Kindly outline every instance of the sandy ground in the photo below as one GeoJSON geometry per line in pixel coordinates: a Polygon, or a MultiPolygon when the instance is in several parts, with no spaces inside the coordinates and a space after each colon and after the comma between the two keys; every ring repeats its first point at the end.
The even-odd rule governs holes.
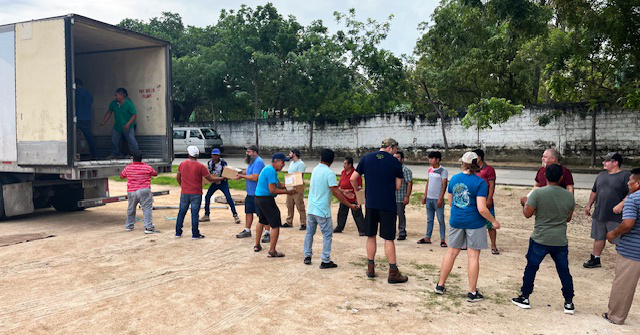
{"type": "MultiPolygon", "coordinates": [[[[538,274],[531,310],[520,310],[510,302],[520,287],[526,249],[533,222],[522,217],[518,199],[529,191],[524,188],[498,187],[496,200],[498,217],[503,226],[497,237],[502,255],[497,256],[482,252],[479,285],[486,301],[472,304],[465,301],[467,287],[466,256],[461,254],[447,285],[448,291],[444,296],[434,295],[433,290],[445,249],[436,245],[418,245],[414,242],[424,234],[426,218],[423,206],[410,206],[408,210],[409,239],[396,242],[400,270],[410,277],[408,284],[387,285],[382,243],[379,239],[378,268],[379,278],[371,280],[365,277],[365,238],[358,237],[351,217],[344,233],[334,235],[332,256],[339,268],[324,270],[318,269],[322,235],[317,233],[312,266],[303,265],[303,233],[296,217],[294,229],[283,229],[278,249],[286,254],[285,258],[269,259],[265,250],[259,253],[252,252],[253,239],[238,239],[234,236],[242,227],[233,223],[229,210],[212,210],[213,222],[200,225],[207,239],[194,241],[189,238],[190,219],[186,220],[185,237],[174,239],[176,210],[155,210],[153,219],[161,234],[143,235],[141,222],[132,233],[123,231],[126,203],[119,203],[75,213],[59,213],[49,210],[0,223],[0,236],[19,234],[44,234],[56,237],[0,247],[0,334],[216,334],[220,333],[291,334],[348,334],[375,333],[427,334],[640,334],[640,298],[636,298],[626,325],[617,327],[599,317],[606,309],[613,276],[615,251],[608,245],[603,256],[603,268],[585,270],[581,264],[590,255],[589,222],[582,210],[589,194],[584,190],[577,193],[578,209],[569,230],[571,268],[576,288],[576,315],[563,314],[560,284],[550,257],[544,261],[538,274]]],[[[156,205],[178,205],[179,190],[171,187],[171,195],[155,198],[156,205]]],[[[125,183],[111,182],[112,195],[125,192],[125,183]]],[[[284,212],[284,197],[277,197],[284,212]]],[[[439,241],[436,224],[434,240],[439,241]]],[[[155,190],[169,188],[159,185],[155,190]]]]}

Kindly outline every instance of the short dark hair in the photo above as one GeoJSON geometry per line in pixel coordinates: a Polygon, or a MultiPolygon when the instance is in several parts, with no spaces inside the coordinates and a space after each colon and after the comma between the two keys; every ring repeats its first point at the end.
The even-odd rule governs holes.
{"type": "Polygon", "coordinates": [[[478,148],[478,149],[473,150],[472,152],[476,153],[482,161],[484,161],[485,155],[484,151],[483,150],[478,148]]]}
{"type": "Polygon", "coordinates": [[[395,153],[401,156],[399,157],[402,159],[406,158],[405,157],[405,156],[403,152],[399,150],[395,153]]]}
{"type": "Polygon", "coordinates": [[[558,183],[560,180],[563,174],[563,170],[561,166],[557,164],[552,164],[546,167],[545,176],[548,182],[558,183]]]}
{"type": "Polygon", "coordinates": [[[321,161],[326,163],[331,164],[333,163],[335,157],[335,153],[330,149],[322,149],[321,154],[321,161]]]}
{"type": "Polygon", "coordinates": [[[345,156],[345,160],[349,165],[353,166],[354,164],[354,162],[353,157],[349,156],[347,156],[346,158],[345,156]]]}
{"type": "Polygon", "coordinates": [[[126,89],[121,87],[115,90],[115,94],[116,93],[122,94],[126,99],[128,97],[128,93],[126,89]]]}
{"type": "Polygon", "coordinates": [[[466,163],[462,162],[463,167],[473,173],[476,173],[480,171],[480,167],[478,164],[478,159],[476,158],[475,157],[472,161],[472,163],[466,163]]]}
{"type": "Polygon", "coordinates": [[[428,153],[428,158],[436,158],[440,160],[442,159],[442,155],[441,152],[437,151],[432,151],[428,153]]]}
{"type": "Polygon", "coordinates": [[[294,149],[296,148],[290,150],[293,154],[299,158],[301,158],[301,153],[299,149],[294,149]]]}
{"type": "Polygon", "coordinates": [[[141,162],[143,158],[142,152],[138,151],[136,151],[132,153],[134,163],[135,162],[141,162]]]}
{"type": "Polygon", "coordinates": [[[631,175],[635,176],[633,177],[640,181],[640,168],[635,168],[630,171],[631,175]]]}

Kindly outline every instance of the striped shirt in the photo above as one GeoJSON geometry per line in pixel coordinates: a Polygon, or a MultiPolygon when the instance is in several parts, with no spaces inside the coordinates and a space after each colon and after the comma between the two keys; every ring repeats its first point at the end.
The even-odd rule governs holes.
{"type": "Polygon", "coordinates": [[[134,192],[141,189],[150,189],[150,181],[152,176],[157,176],[157,172],[150,166],[145,163],[141,162],[133,162],[125,167],[121,173],[120,178],[128,180],[127,187],[127,192],[134,192]]]}
{"type": "Polygon", "coordinates": [[[400,189],[396,191],[396,202],[399,203],[403,203],[405,197],[407,193],[408,185],[409,182],[412,182],[412,171],[403,164],[402,163],[403,178],[401,183],[401,187],[400,189]]]}
{"type": "Polygon", "coordinates": [[[635,224],[629,232],[621,236],[617,249],[621,256],[636,261],[640,261],[640,223],[638,219],[640,218],[640,191],[636,191],[628,196],[624,203],[622,218],[624,220],[635,220],[635,224]]]}

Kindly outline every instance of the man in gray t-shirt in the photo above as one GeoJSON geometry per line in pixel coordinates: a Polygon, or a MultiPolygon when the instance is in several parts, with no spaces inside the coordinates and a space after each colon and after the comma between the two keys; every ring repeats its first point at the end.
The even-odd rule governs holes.
{"type": "Polygon", "coordinates": [[[446,235],[446,224],[444,220],[444,196],[447,188],[448,178],[448,172],[440,163],[442,156],[440,152],[435,151],[428,154],[430,166],[428,173],[428,180],[422,200],[422,204],[426,205],[427,217],[427,227],[425,236],[416,242],[419,244],[427,244],[432,243],[431,240],[434,224],[434,217],[436,215],[439,223],[440,241],[441,248],[447,246],[445,241],[446,235]]]}
{"type": "MultiPolygon", "coordinates": [[[[582,265],[586,268],[594,268],[601,267],[600,256],[605,246],[606,238],[607,233],[617,228],[623,219],[621,214],[624,201],[628,193],[628,183],[630,175],[628,171],[621,171],[622,157],[619,153],[608,153],[603,159],[603,165],[605,170],[598,175],[594,183],[588,203],[585,209],[585,215],[590,216],[592,207],[595,202],[595,210],[593,213],[592,222],[591,237],[594,241],[593,251],[588,261],[582,265]]],[[[619,238],[613,240],[614,245],[618,243],[619,238]]]]}

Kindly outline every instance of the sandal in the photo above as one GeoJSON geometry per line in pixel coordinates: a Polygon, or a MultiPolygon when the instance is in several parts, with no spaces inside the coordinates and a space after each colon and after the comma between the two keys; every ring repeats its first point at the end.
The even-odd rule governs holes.
{"type": "Polygon", "coordinates": [[[418,239],[417,244],[430,244],[433,243],[429,240],[431,239],[423,238],[419,240],[418,239]]]}
{"type": "Polygon", "coordinates": [[[444,248],[448,247],[447,243],[445,241],[441,241],[440,246],[444,248]]]}
{"type": "Polygon", "coordinates": [[[499,255],[500,253],[501,252],[497,249],[492,249],[491,252],[493,255],[499,255]]]}
{"type": "Polygon", "coordinates": [[[268,253],[268,257],[272,258],[283,257],[286,255],[284,254],[276,251],[274,252],[270,252],[268,253]]]}
{"type": "Polygon", "coordinates": [[[262,249],[261,245],[255,245],[253,249],[255,251],[253,252],[258,252],[262,250],[262,249]]]}

